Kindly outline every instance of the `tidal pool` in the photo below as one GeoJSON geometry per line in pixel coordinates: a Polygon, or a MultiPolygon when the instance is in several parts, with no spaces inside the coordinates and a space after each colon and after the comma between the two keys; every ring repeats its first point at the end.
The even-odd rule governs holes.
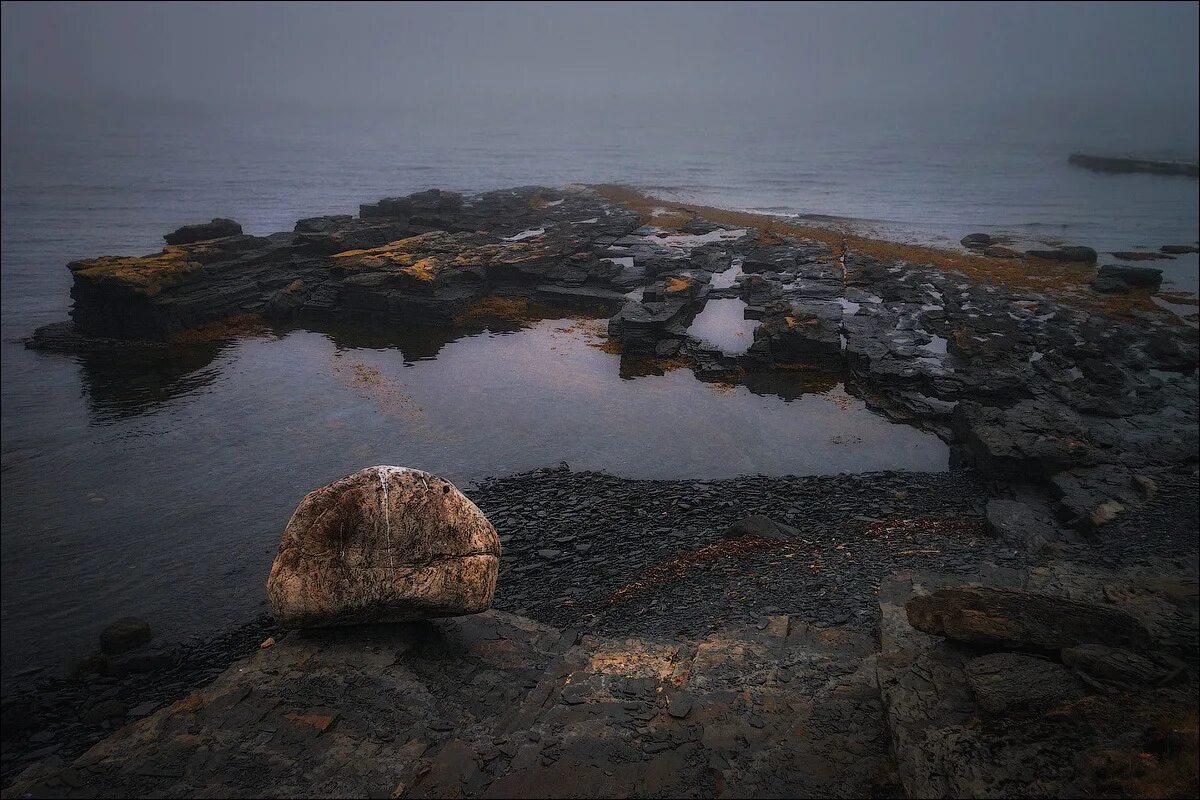
{"type": "Polygon", "coordinates": [[[112,618],[129,613],[147,618],[167,641],[213,631],[262,609],[265,576],[288,516],[305,493],[364,466],[383,463],[411,466],[445,475],[463,487],[482,478],[568,461],[572,468],[639,478],[718,478],[744,474],[820,474],[891,469],[935,471],[947,468],[948,448],[933,435],[887,421],[844,390],[838,376],[806,373],[749,376],[739,385],[701,382],[690,371],[630,363],[601,349],[604,320],[556,319],[506,331],[483,329],[467,335],[432,330],[385,333],[291,330],[149,357],[61,356],[21,352],[37,381],[13,390],[26,424],[9,432],[4,462],[4,672],[61,660],[85,645],[112,618]]]}

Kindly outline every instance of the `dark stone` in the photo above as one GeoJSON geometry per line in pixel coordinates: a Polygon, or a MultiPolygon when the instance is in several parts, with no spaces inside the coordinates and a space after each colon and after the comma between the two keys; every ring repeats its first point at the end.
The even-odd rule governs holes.
{"type": "Polygon", "coordinates": [[[1104,265],[1097,270],[1096,281],[1108,278],[1115,278],[1129,286],[1157,289],[1161,285],[1163,270],[1157,268],[1116,265],[1104,265]]]}
{"type": "Polygon", "coordinates": [[[1041,710],[1084,695],[1083,685],[1068,669],[1059,664],[1042,658],[1016,653],[993,653],[971,659],[964,668],[970,686],[982,709],[991,714],[1041,710]]]}
{"type": "Polygon", "coordinates": [[[973,233],[961,238],[960,243],[965,247],[975,249],[984,248],[992,244],[993,240],[990,235],[982,233],[973,233]]]}
{"type": "Polygon", "coordinates": [[[1064,649],[1062,653],[1063,663],[1072,668],[1091,685],[1125,689],[1164,684],[1182,674],[1182,664],[1164,666],[1144,656],[1125,649],[1110,647],[1099,644],[1087,644],[1064,649]]]}
{"type": "Polygon", "coordinates": [[[1163,254],[1183,254],[1200,253],[1200,246],[1192,245],[1163,245],[1160,249],[1163,254]]]}
{"type": "Polygon", "coordinates": [[[1148,251],[1115,251],[1110,254],[1122,260],[1132,261],[1155,260],[1169,259],[1171,256],[1163,253],[1148,251]]]}
{"type": "Polygon", "coordinates": [[[137,648],[147,643],[154,637],[149,624],[140,618],[132,617],[122,617],[109,625],[100,633],[100,643],[102,651],[109,655],[118,655],[137,648]]]}
{"type": "Polygon", "coordinates": [[[183,226],[163,237],[168,245],[181,245],[221,238],[241,235],[243,231],[239,223],[233,220],[224,218],[215,218],[209,222],[183,226]]]}
{"type": "Polygon", "coordinates": [[[1027,256],[1043,259],[1067,262],[1095,263],[1097,259],[1097,254],[1095,250],[1089,247],[1077,246],[1069,246],[1056,248],[1051,250],[1030,250],[1025,252],[1027,256]]]}
{"type": "Polygon", "coordinates": [[[1103,275],[1097,274],[1093,279],[1091,283],[1092,288],[1099,292],[1109,294],[1124,294],[1130,291],[1129,285],[1115,275],[1107,274],[1103,275]]]}

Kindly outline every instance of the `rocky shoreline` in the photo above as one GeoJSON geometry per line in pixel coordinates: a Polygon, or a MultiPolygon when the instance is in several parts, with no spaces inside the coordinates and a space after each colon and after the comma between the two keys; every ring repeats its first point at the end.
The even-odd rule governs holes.
{"type": "MultiPolygon", "coordinates": [[[[312,762],[306,793],[383,791],[397,797],[550,792],[577,772],[620,794],[788,793],[1031,794],[1110,791],[1150,777],[1146,764],[1110,775],[1091,761],[1044,774],[1045,767],[1080,745],[1068,728],[1085,717],[1120,760],[1146,744],[1112,722],[1124,702],[1172,716],[1197,698],[1196,644],[1178,638],[1196,615],[1198,329],[1152,302],[1153,270],[1094,265],[1095,251],[1079,246],[1026,254],[934,251],[865,240],[768,218],[658,201],[617,187],[527,188],[469,196],[435,191],[363,205],[359,215],[301,219],[294,231],[256,238],[222,219],[173,232],[160,255],[75,261],[72,321],[35,331],[27,345],[59,353],[173,347],[228,337],[257,319],[296,325],[421,323],[446,329],[494,317],[518,325],[536,303],[608,317],[606,349],[620,353],[622,375],[686,368],[708,382],[780,387],[798,372],[833,372],[880,414],[934,432],[952,447],[950,472],[640,482],[557,467],[488,481],[467,492],[499,532],[502,555],[493,612],[456,622],[319,638],[291,634],[166,711],[152,708],[205,682],[224,661],[249,656],[274,630],[264,619],[213,643],[173,652],[169,667],[136,677],[96,676],[5,694],[4,781],[39,760],[7,792],[289,793],[289,787],[213,755],[233,735],[238,753],[312,762]],[[1151,602],[1142,619],[1167,670],[1118,655],[1039,647],[1036,631],[995,653],[914,624],[911,601],[937,589],[977,583],[1108,606],[1151,602]],[[419,693],[466,704],[420,734],[410,723],[424,701],[389,711],[400,734],[377,731],[360,712],[381,701],[367,689],[321,689],[349,663],[367,683],[376,667],[419,693]],[[695,333],[696,317],[719,302],[734,303],[754,330],[747,347],[722,349],[695,333]],[[985,677],[1012,667],[1063,689],[1036,699],[985,677]],[[738,729],[727,739],[685,722],[694,707],[738,729]],[[362,659],[369,652],[422,652],[447,672],[435,676],[417,660],[362,659]],[[744,681],[763,688],[746,707],[730,707],[725,688],[744,681]],[[810,716],[817,736],[783,745],[787,725],[810,716]],[[753,764],[732,755],[757,741],[778,760],[753,764]],[[834,758],[803,787],[788,782],[805,763],[834,758]],[[344,755],[364,744],[374,754],[343,779],[344,755]],[[852,765],[831,756],[846,741],[866,742],[852,765]],[[1021,714],[1050,706],[1059,721],[1040,728],[1021,714]],[[119,723],[147,717],[73,759],[119,723]],[[507,724],[500,709],[513,702],[527,714],[507,724]],[[1040,658],[998,668],[1013,650],[1040,658]],[[187,769],[155,762],[160,745],[187,769]],[[739,653],[711,663],[698,655],[714,649],[739,653]],[[307,689],[280,685],[281,674],[302,680],[307,689]],[[800,662],[812,683],[790,681],[800,662]],[[292,722],[269,722],[278,705],[292,722]],[[479,696],[453,681],[478,681],[479,696]],[[510,678],[525,689],[493,690],[510,678]],[[1012,760],[987,761],[999,747],[1012,760]]],[[[1082,644],[1112,648],[1097,632],[1082,644]]],[[[1188,790],[1195,772],[1174,779],[1188,790]]]]}

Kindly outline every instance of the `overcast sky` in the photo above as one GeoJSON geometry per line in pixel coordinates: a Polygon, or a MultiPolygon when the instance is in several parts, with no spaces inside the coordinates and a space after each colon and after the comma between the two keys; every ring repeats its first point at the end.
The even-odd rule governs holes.
{"type": "Polygon", "coordinates": [[[1194,113],[1198,91],[1197,4],[847,4],[461,4],[69,4],[5,2],[3,8],[3,91],[7,97],[95,99],[119,96],[206,102],[282,102],[395,104],[518,96],[596,100],[673,98],[695,103],[734,98],[772,99],[782,104],[814,102],[1017,103],[1038,100],[1176,107],[1194,113]]]}

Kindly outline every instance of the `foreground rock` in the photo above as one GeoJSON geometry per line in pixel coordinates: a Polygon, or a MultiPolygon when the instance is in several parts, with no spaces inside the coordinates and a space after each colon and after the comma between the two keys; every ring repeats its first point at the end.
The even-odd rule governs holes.
{"type": "Polygon", "coordinates": [[[4,792],[6,796],[297,797],[484,797],[873,796],[886,772],[886,743],[871,661],[872,641],[865,636],[814,628],[778,615],[758,627],[725,629],[699,639],[648,639],[581,636],[495,611],[464,619],[295,633],[230,668],[210,686],[116,732],[72,763],[34,767],[4,792]]]}
{"type": "MultiPolygon", "coordinates": [[[[966,797],[1193,796],[1197,787],[1195,713],[1198,695],[1194,649],[1187,664],[1169,673],[1149,657],[1099,645],[1080,645],[1040,657],[1018,652],[985,652],[1026,636],[989,637],[970,645],[912,628],[906,612],[928,592],[1027,593],[1068,609],[1064,620],[1048,623],[1060,632],[1080,618],[1076,603],[1105,606],[1105,597],[1140,597],[1153,611],[1144,615],[1146,625],[1173,639],[1196,627],[1197,605],[1194,592],[1172,588],[1158,576],[1170,563],[1147,564],[1144,571],[1119,574],[1054,560],[1027,572],[983,569],[977,579],[986,586],[964,587],[955,579],[930,573],[900,575],[886,581],[880,591],[882,647],[878,662],[878,679],[900,782],[909,797],[966,797]]],[[[1052,643],[1104,634],[1103,630],[1081,628],[1076,637],[1051,636],[1052,643]]],[[[1108,603],[1111,610],[1132,610],[1127,603],[1108,603]]]]}
{"type": "Polygon", "coordinates": [[[378,466],[363,470],[307,495],[299,505],[285,529],[266,587],[273,613],[284,627],[319,627],[364,623],[393,622],[478,613],[490,608],[497,577],[501,545],[495,530],[480,510],[448,481],[424,472],[400,467],[378,466]]]}

